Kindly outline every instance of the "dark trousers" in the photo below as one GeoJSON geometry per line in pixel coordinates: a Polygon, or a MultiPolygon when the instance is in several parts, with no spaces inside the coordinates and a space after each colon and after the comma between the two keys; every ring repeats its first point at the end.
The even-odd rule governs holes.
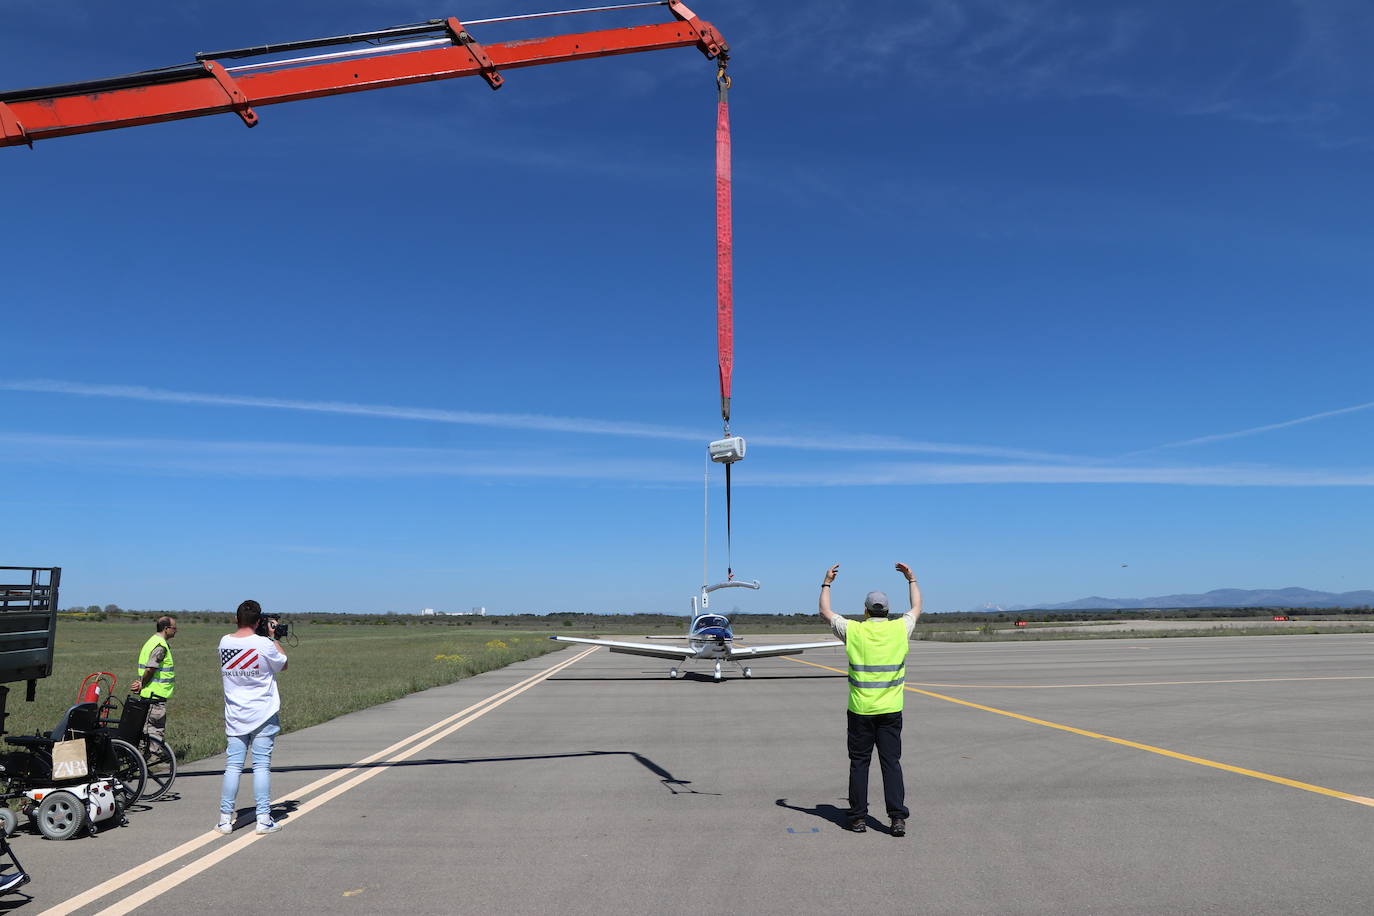
{"type": "Polygon", "coordinates": [[[885,806],[889,817],[906,819],[910,812],[904,804],[904,783],[900,760],[901,752],[902,711],[873,715],[862,715],[847,711],[848,727],[847,738],[850,763],[849,792],[851,818],[864,818],[868,811],[868,780],[872,753],[876,744],[883,781],[885,806]]]}

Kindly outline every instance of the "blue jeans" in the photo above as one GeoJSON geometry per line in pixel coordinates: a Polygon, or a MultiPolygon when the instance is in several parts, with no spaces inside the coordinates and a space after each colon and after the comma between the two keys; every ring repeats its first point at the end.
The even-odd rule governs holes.
{"type": "Polygon", "coordinates": [[[220,815],[232,817],[235,813],[235,804],[246,754],[251,745],[253,756],[253,784],[258,822],[267,822],[271,819],[270,766],[275,737],[280,731],[279,715],[274,715],[249,734],[227,736],[227,760],[223,778],[220,806],[220,815]]]}

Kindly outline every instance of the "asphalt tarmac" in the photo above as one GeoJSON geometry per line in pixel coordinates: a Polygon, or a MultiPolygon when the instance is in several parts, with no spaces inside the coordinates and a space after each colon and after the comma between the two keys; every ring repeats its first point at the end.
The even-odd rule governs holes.
{"type": "MultiPolygon", "coordinates": [[[[184,765],[173,798],[131,812],[129,826],[63,843],[22,832],[12,844],[35,881],[0,904],[26,913],[407,913],[412,914],[801,913],[1368,914],[1374,907],[1374,736],[1368,722],[1374,690],[1374,636],[1354,634],[965,644],[914,642],[909,660],[904,763],[912,818],[905,839],[888,835],[876,760],[871,781],[873,821],[864,835],[842,830],[846,786],[844,658],[834,649],[754,663],[754,679],[666,678],[667,662],[575,647],[287,735],[278,742],[273,783],[282,833],[254,836],[250,779],[240,789],[241,827],[229,838],[213,834],[222,757],[184,765]]],[[[289,716],[290,672],[281,681],[289,716]]]]}

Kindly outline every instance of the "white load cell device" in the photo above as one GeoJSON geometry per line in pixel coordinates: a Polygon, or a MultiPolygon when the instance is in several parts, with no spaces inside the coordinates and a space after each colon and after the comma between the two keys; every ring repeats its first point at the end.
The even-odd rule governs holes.
{"type": "Polygon", "coordinates": [[[742,437],[731,437],[711,442],[708,447],[711,461],[728,464],[741,460],[745,457],[746,444],[742,437]]]}

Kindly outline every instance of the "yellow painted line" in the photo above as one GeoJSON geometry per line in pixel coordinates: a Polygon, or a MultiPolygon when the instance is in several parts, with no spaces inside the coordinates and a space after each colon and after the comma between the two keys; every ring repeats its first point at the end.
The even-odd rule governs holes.
{"type": "MultiPolygon", "coordinates": [[[[1282,785],[1367,806],[1374,807],[1374,798],[1357,795],[1203,758],[1057,723],[916,688],[908,685],[905,690],[964,706],[1005,716],[1022,721],[1191,763],[1282,785]]],[[[846,674],[847,671],[788,656],[789,661],[846,674]]]]}
{"type": "Polygon", "coordinates": [[[1137,682],[1115,682],[1033,685],[933,683],[907,682],[920,687],[929,687],[975,689],[1006,689],[1021,690],[1120,687],[1199,685],[1283,682],[1361,680],[1374,680],[1374,675],[1369,676],[1333,676],[1198,680],[1137,682]]]}
{"type": "MultiPolygon", "coordinates": [[[[593,647],[498,692],[349,766],[335,771],[290,794],[291,799],[302,798],[333,782],[359,772],[361,768],[381,760],[388,764],[404,760],[540,682],[597,650],[593,647]],[[396,756],[390,756],[411,743],[442,729],[440,733],[396,756]]],[[[37,916],[66,916],[158,870],[216,840],[224,841],[224,837],[216,832],[209,831],[145,863],[42,912],[37,916]]],[[[193,862],[141,892],[102,910],[101,914],[126,913],[149,900],[145,893],[155,887],[160,894],[262,837],[250,832],[197,862],[193,862]],[[171,881],[185,872],[184,877],[171,881]]],[[[361,776],[298,808],[291,814],[293,819],[385,770],[383,766],[360,771],[361,776]]]]}

